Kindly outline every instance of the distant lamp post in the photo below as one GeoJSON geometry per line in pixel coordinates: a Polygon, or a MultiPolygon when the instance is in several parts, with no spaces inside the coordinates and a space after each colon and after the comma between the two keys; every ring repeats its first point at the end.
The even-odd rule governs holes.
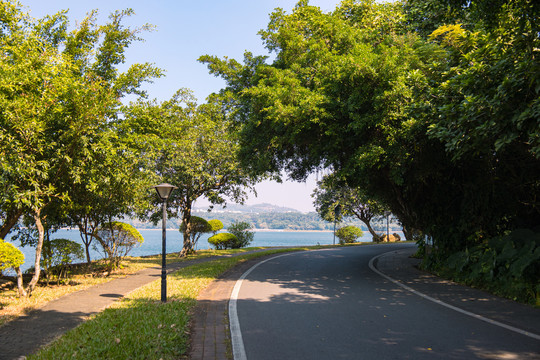
{"type": "Polygon", "coordinates": [[[387,242],[390,242],[389,233],[389,217],[391,214],[391,212],[389,211],[385,211],[386,218],[387,222],[387,242]]]}
{"type": "Polygon", "coordinates": [[[335,245],[335,240],[336,234],[335,236],[336,230],[336,225],[337,219],[340,215],[341,211],[341,207],[339,204],[334,207],[334,224],[333,245],[335,245]]]}
{"type": "Polygon", "coordinates": [[[161,300],[164,304],[167,298],[166,273],[166,217],[167,217],[166,213],[167,201],[169,197],[173,190],[178,188],[174,186],[166,183],[159,184],[161,185],[154,186],[159,196],[162,201],[162,262],[161,285],[161,300]]]}

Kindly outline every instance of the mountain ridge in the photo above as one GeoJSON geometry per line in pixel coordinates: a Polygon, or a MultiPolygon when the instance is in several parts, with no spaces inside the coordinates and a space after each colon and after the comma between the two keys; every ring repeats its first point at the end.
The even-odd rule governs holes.
{"type": "MultiPolygon", "coordinates": [[[[303,213],[296,209],[291,208],[287,207],[279,206],[267,203],[264,203],[249,205],[233,204],[229,204],[225,207],[218,205],[214,206],[211,212],[220,213],[220,212],[239,213],[303,213]]],[[[196,206],[192,209],[197,212],[208,212],[209,206],[196,206]]]]}

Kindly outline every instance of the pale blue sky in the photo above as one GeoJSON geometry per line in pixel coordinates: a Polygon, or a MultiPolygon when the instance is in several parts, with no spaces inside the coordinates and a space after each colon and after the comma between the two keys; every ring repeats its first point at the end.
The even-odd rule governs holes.
{"type": "MultiPolygon", "coordinates": [[[[145,87],[148,91],[150,98],[165,100],[171,97],[179,87],[190,88],[201,103],[211,93],[217,91],[224,86],[224,81],[209,74],[206,66],[197,62],[199,56],[206,54],[243,60],[244,51],[248,50],[257,55],[268,54],[257,33],[268,25],[269,15],[275,7],[280,7],[289,12],[297,2],[296,0],[153,0],[96,0],[90,1],[68,0],[21,0],[22,4],[29,8],[33,17],[39,18],[69,8],[68,15],[72,26],[83,19],[86,13],[93,9],[99,9],[99,23],[105,22],[109,14],[115,10],[131,8],[136,12],[126,23],[133,27],[149,23],[157,27],[155,31],[141,34],[146,41],[132,44],[126,54],[127,64],[135,63],[150,62],[161,68],[166,70],[166,76],[145,87]]],[[[262,183],[257,186],[258,197],[251,196],[247,203],[252,204],[265,202],[297,209],[301,211],[313,211],[311,194],[315,186],[315,175],[305,183],[286,182],[282,184],[267,182],[262,183]]],[[[318,6],[325,12],[334,10],[340,0],[311,0],[310,4],[318,6]]]]}

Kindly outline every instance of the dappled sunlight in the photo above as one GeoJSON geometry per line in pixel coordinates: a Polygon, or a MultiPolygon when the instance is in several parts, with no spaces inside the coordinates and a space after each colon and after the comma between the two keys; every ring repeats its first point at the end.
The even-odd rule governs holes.
{"type": "Polygon", "coordinates": [[[468,346],[469,350],[473,352],[475,355],[481,359],[499,359],[503,360],[526,359],[540,359],[540,355],[538,353],[524,352],[513,352],[501,350],[485,349],[481,348],[477,346],[468,346]]]}
{"type": "MultiPolygon", "coordinates": [[[[321,295],[319,292],[317,287],[310,287],[299,281],[295,281],[298,287],[290,286],[295,284],[289,284],[289,286],[285,286],[284,284],[274,283],[270,283],[255,281],[243,281],[248,283],[248,285],[256,287],[262,290],[257,293],[257,297],[256,301],[265,302],[284,301],[294,303],[318,303],[331,300],[331,297],[321,295]],[[264,287],[258,286],[264,284],[264,287]]],[[[244,300],[255,300],[248,298],[244,300]]]]}

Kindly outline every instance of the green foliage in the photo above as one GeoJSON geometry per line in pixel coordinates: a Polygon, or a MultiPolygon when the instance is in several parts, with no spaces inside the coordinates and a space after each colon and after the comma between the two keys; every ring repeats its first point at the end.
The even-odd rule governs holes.
{"type": "Polygon", "coordinates": [[[246,247],[252,242],[254,238],[254,233],[250,230],[254,229],[252,225],[246,222],[234,222],[228,226],[227,229],[229,232],[236,236],[237,240],[233,244],[232,248],[239,248],[246,247]]]}
{"type": "Polygon", "coordinates": [[[43,248],[41,265],[47,270],[47,280],[51,272],[56,272],[59,280],[63,277],[67,277],[68,273],[67,266],[77,260],[82,260],[84,257],[84,250],[82,245],[68,239],[54,239],[44,242],[43,248]]]}
{"type": "Polygon", "coordinates": [[[340,246],[341,245],[355,243],[357,238],[362,236],[363,234],[362,230],[354,226],[346,226],[336,230],[336,235],[339,239],[340,246]]]}
{"type": "Polygon", "coordinates": [[[189,225],[187,227],[185,222],[182,222],[180,226],[179,231],[184,234],[188,232],[190,237],[193,248],[197,242],[202,234],[212,232],[213,230],[212,226],[206,219],[199,217],[195,216],[191,216],[189,221],[189,225]],[[189,233],[187,230],[189,227],[189,233]]]}
{"type": "MultiPolygon", "coordinates": [[[[246,198],[246,191],[254,182],[254,178],[248,175],[237,159],[238,147],[236,135],[230,128],[230,120],[220,104],[210,98],[208,103],[198,106],[190,90],[181,89],[168,101],[158,103],[154,101],[139,101],[126,110],[126,119],[120,124],[122,133],[129,134],[132,142],[132,146],[139,148],[145,162],[144,167],[159,175],[159,181],[178,185],[178,189],[173,192],[168,200],[170,213],[170,217],[178,217],[184,222],[189,222],[193,202],[204,195],[212,204],[223,204],[226,197],[240,203],[246,198]]],[[[194,245],[190,227],[185,227],[182,254],[191,253],[194,245]]],[[[152,217],[155,222],[162,217],[156,212],[152,217]]],[[[158,198],[152,193],[151,200],[157,204],[158,198]]]]}
{"type": "Polygon", "coordinates": [[[540,213],[537,197],[540,189],[539,122],[539,94],[537,50],[540,46],[539,6],[528,0],[496,2],[491,13],[489,2],[481,0],[472,2],[435,0],[385,4],[366,1],[344,1],[335,12],[326,14],[305,2],[299,3],[289,15],[279,8],[271,16],[267,29],[260,32],[267,48],[275,54],[272,61],[246,53],[243,64],[236,61],[208,56],[201,57],[212,73],[223,77],[228,85],[221,93],[224,104],[231,112],[240,131],[240,156],[257,173],[278,173],[284,170],[295,179],[304,179],[308,174],[321,168],[331,168],[339,179],[386,207],[399,219],[409,235],[420,233],[435,239],[436,251],[449,255],[512,229],[537,226],[540,213]]]}
{"type": "Polygon", "coordinates": [[[224,225],[223,224],[220,220],[216,219],[213,219],[208,221],[211,227],[211,231],[215,234],[214,235],[220,230],[223,229],[224,225]]]}
{"type": "Polygon", "coordinates": [[[238,239],[234,234],[228,233],[219,233],[212,236],[208,239],[208,242],[213,245],[214,245],[217,250],[230,249],[234,248],[234,245],[238,243],[238,239]]]}
{"type": "Polygon", "coordinates": [[[459,281],[488,289],[502,296],[508,297],[518,301],[540,305],[540,281],[538,275],[540,271],[540,233],[524,229],[520,229],[512,232],[507,235],[495,237],[473,247],[454,253],[446,259],[439,259],[441,272],[459,281]]]}
{"type": "Polygon", "coordinates": [[[0,60],[0,206],[0,234],[6,235],[22,216],[33,219],[37,231],[35,273],[29,285],[30,293],[39,279],[41,250],[47,225],[46,221],[57,209],[63,214],[69,211],[73,225],[79,226],[89,245],[88,236],[107,219],[133,212],[136,202],[136,194],[141,193],[140,167],[133,154],[123,146],[114,128],[123,97],[128,94],[145,95],[139,88],[143,83],[161,75],[161,71],[148,64],[134,64],[124,73],[118,69],[125,61],[125,51],[129,44],[139,39],[137,34],[149,28],[133,29],[124,25],[125,18],[133,14],[132,10],[114,12],[105,25],[97,25],[97,12],[93,11],[70,31],[68,18],[65,11],[39,19],[32,19],[19,2],[3,0],[0,4],[0,46],[2,53],[0,60]]]}
{"type": "Polygon", "coordinates": [[[117,267],[122,258],[128,254],[134,246],[142,244],[144,239],[137,229],[126,223],[115,221],[102,225],[93,235],[98,241],[106,257],[109,261],[109,266],[112,268],[117,267]]]}
{"type": "Polygon", "coordinates": [[[7,242],[0,238],[0,274],[4,270],[11,268],[14,269],[18,267],[24,263],[24,254],[18,249],[13,245],[7,242]]]}

